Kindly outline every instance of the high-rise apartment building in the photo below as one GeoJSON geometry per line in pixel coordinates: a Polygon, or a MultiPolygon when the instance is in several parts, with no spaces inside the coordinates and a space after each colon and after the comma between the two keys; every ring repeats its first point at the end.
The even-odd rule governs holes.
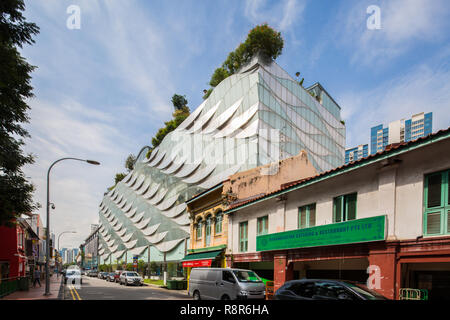
{"type": "Polygon", "coordinates": [[[368,144],[363,144],[365,145],[360,145],[356,147],[349,149],[348,148],[345,152],[345,164],[367,157],[369,153],[368,150],[368,144]]]}
{"type": "Polygon", "coordinates": [[[391,122],[386,128],[381,124],[371,128],[371,155],[383,150],[386,146],[394,143],[407,142],[427,135],[432,133],[432,112],[426,113],[423,112],[418,114],[413,115],[411,119],[403,119],[391,122]]]}

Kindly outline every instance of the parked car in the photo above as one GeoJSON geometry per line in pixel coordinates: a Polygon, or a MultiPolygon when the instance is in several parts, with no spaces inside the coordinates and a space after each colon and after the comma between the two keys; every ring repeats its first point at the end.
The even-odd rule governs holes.
{"type": "Polygon", "coordinates": [[[189,290],[188,294],[196,300],[207,299],[221,300],[250,299],[265,299],[265,285],[259,277],[254,271],[243,269],[225,268],[194,268],[191,272],[189,282],[189,290]]]}
{"type": "Polygon", "coordinates": [[[81,273],[79,270],[75,269],[68,269],[64,276],[64,283],[68,283],[67,282],[75,284],[82,284],[82,278],[81,273]]]}
{"type": "Polygon", "coordinates": [[[99,272],[98,274],[98,278],[101,279],[105,279],[107,274],[109,273],[105,272],[99,272]]]}
{"type": "Polygon", "coordinates": [[[121,285],[124,284],[127,286],[132,284],[142,286],[143,284],[143,278],[136,272],[129,271],[125,271],[123,272],[122,272],[119,278],[119,281],[121,285]]]}
{"type": "Polygon", "coordinates": [[[89,271],[87,275],[90,277],[96,277],[98,276],[98,272],[96,270],[93,270],[89,271]]]}
{"type": "Polygon", "coordinates": [[[365,285],[351,281],[315,279],[303,279],[301,280],[293,280],[285,282],[276,292],[274,296],[275,300],[354,300],[387,300],[384,296],[372,290],[368,289],[365,285]]]}
{"type": "Polygon", "coordinates": [[[122,272],[125,272],[122,270],[116,270],[114,274],[114,282],[118,283],[120,280],[120,276],[122,272]]]}
{"type": "Polygon", "coordinates": [[[109,282],[115,282],[115,272],[111,272],[107,274],[105,279],[109,282]]]}

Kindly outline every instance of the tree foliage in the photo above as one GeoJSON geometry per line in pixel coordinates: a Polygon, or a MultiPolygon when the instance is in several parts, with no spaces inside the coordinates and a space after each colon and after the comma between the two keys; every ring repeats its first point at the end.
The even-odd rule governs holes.
{"type": "Polygon", "coordinates": [[[171,100],[175,110],[184,110],[187,106],[188,101],[187,100],[185,96],[177,95],[179,94],[174,94],[171,100]]]}
{"type": "Polygon", "coordinates": [[[234,51],[230,52],[221,67],[217,68],[214,72],[209,83],[211,88],[205,92],[203,99],[208,98],[212,91],[218,84],[229,76],[235,73],[243,66],[251,60],[255,55],[259,54],[264,59],[271,59],[275,60],[282,52],[284,41],[280,33],[270,27],[267,24],[258,25],[250,30],[245,41],[238,46],[234,51]]]}
{"type": "Polygon", "coordinates": [[[24,165],[33,163],[32,155],[25,155],[22,150],[24,143],[23,139],[30,136],[22,125],[29,122],[28,112],[30,108],[25,100],[33,97],[31,82],[31,73],[36,67],[27,63],[26,59],[20,55],[18,48],[22,48],[23,44],[34,44],[33,36],[39,33],[39,28],[33,23],[26,22],[22,12],[26,9],[23,0],[1,0],[0,5],[0,59],[1,63],[0,72],[0,225],[11,225],[11,221],[22,214],[29,214],[39,206],[33,202],[32,195],[35,187],[25,178],[22,168],[24,165]]]}
{"type": "Polygon", "coordinates": [[[188,102],[185,97],[177,94],[174,94],[171,100],[174,108],[174,111],[172,115],[173,118],[170,121],[164,122],[165,126],[157,131],[156,135],[152,138],[151,143],[152,141],[152,147],[147,154],[147,158],[149,157],[153,149],[160,145],[166,135],[174,130],[189,116],[190,112],[189,108],[187,105],[188,102]]]}
{"type": "Polygon", "coordinates": [[[125,167],[128,171],[129,172],[133,170],[134,168],[134,164],[136,160],[136,157],[132,154],[131,154],[126,158],[125,163],[125,167]]]}
{"type": "Polygon", "coordinates": [[[115,176],[115,185],[124,179],[126,175],[125,173],[117,173],[115,176]]]}

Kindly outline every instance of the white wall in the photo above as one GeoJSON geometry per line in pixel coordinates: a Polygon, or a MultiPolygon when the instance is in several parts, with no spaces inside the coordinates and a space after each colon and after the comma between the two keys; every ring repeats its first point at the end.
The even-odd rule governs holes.
{"type": "Polygon", "coordinates": [[[274,198],[257,203],[233,213],[229,221],[229,241],[228,250],[235,254],[239,254],[239,222],[248,221],[248,253],[256,252],[256,222],[258,217],[269,215],[269,234],[297,229],[298,207],[316,202],[316,225],[323,225],[333,223],[333,198],[337,196],[357,192],[357,219],[382,215],[387,215],[387,240],[402,240],[413,239],[423,235],[423,202],[424,176],[429,173],[436,172],[450,168],[450,152],[442,152],[450,149],[450,139],[443,141],[414,150],[397,157],[402,162],[384,167],[380,162],[365,166],[349,172],[288,193],[286,201],[278,201],[274,198]]]}

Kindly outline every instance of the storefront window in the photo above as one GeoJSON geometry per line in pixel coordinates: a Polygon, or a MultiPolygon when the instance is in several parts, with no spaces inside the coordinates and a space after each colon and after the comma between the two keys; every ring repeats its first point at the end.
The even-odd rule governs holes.
{"type": "Polygon", "coordinates": [[[425,176],[424,189],[424,231],[425,235],[431,235],[446,234],[450,233],[450,201],[449,197],[450,191],[449,176],[450,170],[430,174],[425,176]]]}

